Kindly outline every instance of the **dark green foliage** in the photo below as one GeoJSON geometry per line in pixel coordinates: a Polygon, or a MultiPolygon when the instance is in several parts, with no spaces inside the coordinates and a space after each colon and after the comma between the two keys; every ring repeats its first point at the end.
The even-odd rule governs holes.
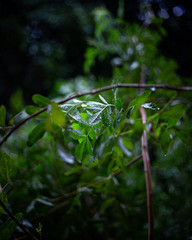
{"type": "MultiPolygon", "coordinates": [[[[33,101],[37,106],[30,105],[25,108],[28,117],[46,106],[46,110],[15,131],[3,146],[0,155],[0,178],[3,190],[0,196],[1,201],[14,212],[23,212],[23,222],[35,236],[39,234],[42,239],[125,239],[147,239],[146,191],[142,159],[129,168],[125,167],[133,159],[141,154],[141,136],[144,129],[147,134],[151,163],[152,181],[154,196],[155,239],[190,239],[191,235],[191,177],[192,171],[190,141],[191,137],[191,96],[185,93],[176,94],[171,91],[152,89],[141,94],[138,90],[125,88],[92,95],[74,99],[61,104],[37,94],[33,96],[33,101]],[[147,113],[147,123],[143,125],[139,110],[141,106],[147,113]]],[[[87,75],[96,61],[102,61],[106,58],[111,59],[114,81],[139,83],[141,68],[144,64],[146,68],[146,78],[148,83],[153,82],[162,83],[167,81],[173,85],[181,85],[181,80],[175,76],[175,64],[171,61],[167,61],[157,54],[157,45],[160,39],[160,35],[137,25],[127,25],[121,20],[114,20],[106,9],[101,8],[94,11],[93,15],[95,20],[95,35],[85,55],[85,70],[87,75]]],[[[13,234],[17,238],[24,236],[0,207],[0,239],[10,239],[13,234]]],[[[0,125],[5,128],[5,108],[1,107],[0,125]]],[[[77,86],[68,84],[69,92],[80,91],[77,86]]],[[[104,78],[104,85],[110,80],[104,78]]],[[[16,218],[21,221],[20,213],[16,218]]],[[[1,131],[2,139],[5,133],[1,131]]],[[[89,89],[88,82],[85,88],[89,89]]]]}

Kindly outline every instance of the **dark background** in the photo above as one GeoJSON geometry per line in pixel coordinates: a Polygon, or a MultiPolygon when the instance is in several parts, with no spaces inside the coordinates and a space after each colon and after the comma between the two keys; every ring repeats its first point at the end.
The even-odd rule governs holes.
{"type": "MultiPolygon", "coordinates": [[[[83,69],[84,54],[87,46],[87,38],[92,36],[94,27],[92,19],[91,12],[94,8],[104,5],[116,16],[118,7],[120,1],[115,0],[83,1],[57,0],[15,0],[11,1],[0,1],[0,85],[0,103],[10,107],[10,98],[16,91],[20,91],[25,103],[30,103],[32,95],[36,93],[48,95],[52,92],[56,81],[64,81],[73,77],[84,74],[83,69]]],[[[167,31],[167,35],[159,45],[160,52],[167,57],[176,60],[178,64],[178,69],[177,73],[184,79],[183,84],[190,84],[192,55],[192,50],[191,46],[192,38],[192,9],[190,5],[190,1],[162,1],[158,0],[146,1],[136,1],[126,0],[124,3],[124,19],[129,22],[134,22],[151,27],[149,18],[150,14],[161,17],[164,21],[163,26],[167,31]]]]}

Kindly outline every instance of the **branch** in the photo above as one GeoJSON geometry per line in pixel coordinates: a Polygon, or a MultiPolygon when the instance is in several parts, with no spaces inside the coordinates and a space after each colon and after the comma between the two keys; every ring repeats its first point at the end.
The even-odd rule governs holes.
{"type": "MultiPolygon", "coordinates": [[[[142,154],[144,165],[145,178],[146,186],[147,198],[147,202],[148,222],[148,240],[153,240],[154,238],[154,225],[153,208],[152,189],[151,173],[150,168],[150,160],[148,150],[147,134],[145,130],[144,129],[141,139],[142,150],[142,154]]],[[[147,118],[146,112],[144,108],[140,107],[140,112],[143,124],[146,124],[147,118]]],[[[146,67],[143,65],[141,68],[141,84],[144,84],[145,80],[146,71],[146,67]]],[[[143,93],[145,89],[141,89],[140,92],[143,93]]]]}
{"type": "MultiPolygon", "coordinates": [[[[63,104],[73,99],[84,96],[89,95],[93,95],[97,93],[106,91],[117,88],[141,88],[143,89],[148,88],[163,89],[179,91],[186,91],[190,92],[192,91],[192,87],[186,86],[188,87],[177,87],[166,84],[146,84],[142,83],[140,84],[132,83],[128,84],[118,83],[120,84],[116,84],[108,86],[101,88],[96,89],[82,93],[78,93],[65,99],[58,102],[56,103],[61,104],[63,104]]],[[[47,110],[47,107],[44,107],[35,113],[24,119],[19,122],[18,124],[11,128],[11,129],[3,139],[1,140],[0,145],[0,146],[8,139],[10,135],[14,132],[21,126],[28,121],[41,113],[47,110]]]]}
{"type": "MultiPolygon", "coordinates": [[[[60,204],[59,204],[52,209],[45,213],[32,219],[31,221],[33,222],[43,217],[45,217],[51,214],[61,208],[71,203],[68,201],[66,201],[64,202],[60,204]]],[[[76,190],[72,192],[56,198],[49,200],[51,202],[58,202],[62,200],[67,199],[74,196],[78,194],[79,192],[80,191],[76,190]]],[[[135,159],[132,160],[128,163],[126,165],[127,168],[131,166],[131,165],[137,161],[142,158],[142,155],[137,156],[135,159]]],[[[117,171],[112,173],[112,176],[116,176],[122,172],[122,170],[117,170],[117,171]]],[[[90,185],[86,185],[87,188],[91,188],[91,186],[90,185]]]]}
{"type": "MultiPolygon", "coordinates": [[[[64,195],[60,197],[55,198],[49,201],[52,202],[57,202],[74,196],[78,193],[78,190],[76,190],[72,192],[64,195]]],[[[132,160],[128,163],[126,165],[127,169],[129,167],[138,160],[142,158],[142,155],[137,156],[136,158],[132,160]]],[[[112,173],[112,176],[116,176],[122,172],[122,170],[117,170],[117,171],[112,173]]],[[[86,185],[87,188],[91,188],[91,186],[90,185],[86,185]]]]}
{"type": "Polygon", "coordinates": [[[0,198],[0,204],[1,206],[4,210],[14,222],[18,225],[29,238],[29,239],[36,240],[38,239],[35,237],[22,225],[9,210],[1,200],[0,198]]]}

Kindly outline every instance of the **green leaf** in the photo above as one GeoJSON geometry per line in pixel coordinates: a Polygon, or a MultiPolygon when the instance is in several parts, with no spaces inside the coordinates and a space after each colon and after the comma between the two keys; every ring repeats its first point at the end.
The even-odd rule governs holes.
{"type": "Polygon", "coordinates": [[[6,114],[6,110],[5,106],[1,105],[0,108],[0,126],[4,127],[5,126],[6,114]]]}
{"type": "Polygon", "coordinates": [[[123,157],[123,153],[120,147],[116,146],[113,147],[114,156],[117,157],[123,157]]]}
{"type": "Polygon", "coordinates": [[[176,125],[177,123],[182,117],[187,109],[187,107],[181,104],[179,104],[175,106],[171,109],[170,114],[172,115],[170,115],[171,117],[169,118],[168,125],[167,127],[170,128],[176,125]]]}
{"type": "Polygon", "coordinates": [[[143,104],[144,104],[147,99],[151,93],[151,91],[145,91],[143,94],[139,95],[133,100],[129,103],[129,108],[131,108],[137,105],[139,107],[143,104]]]}
{"type": "Polygon", "coordinates": [[[175,135],[179,137],[182,142],[187,145],[190,145],[190,136],[185,132],[176,131],[175,135]]]}
{"type": "Polygon", "coordinates": [[[73,174],[77,174],[77,173],[82,171],[83,169],[83,167],[81,166],[77,166],[79,167],[75,167],[64,173],[65,176],[68,176],[73,174]]]}
{"type": "Polygon", "coordinates": [[[117,98],[115,102],[115,105],[118,111],[120,111],[122,107],[122,102],[120,98],[117,98]]]}
{"type": "Polygon", "coordinates": [[[89,123],[94,125],[99,123],[100,122],[100,118],[103,111],[103,110],[100,111],[92,115],[89,120],[89,123]]]}
{"type": "MultiPolygon", "coordinates": [[[[27,105],[29,106],[26,106],[25,111],[28,115],[31,115],[39,111],[41,108],[36,106],[31,105],[27,105]]],[[[39,116],[36,117],[41,118],[45,118],[47,114],[46,112],[43,112],[37,115],[39,116]]]]}
{"type": "Polygon", "coordinates": [[[87,118],[88,116],[88,114],[84,112],[83,112],[79,115],[81,115],[81,119],[87,118]]]}
{"type": "Polygon", "coordinates": [[[89,153],[89,154],[93,156],[93,148],[89,139],[88,137],[87,139],[87,149],[89,153]]]}
{"type": "Polygon", "coordinates": [[[103,111],[102,116],[102,121],[105,126],[110,126],[111,124],[111,120],[109,108],[107,108],[103,111]]]}
{"type": "Polygon", "coordinates": [[[10,180],[10,176],[12,168],[12,160],[6,153],[2,152],[0,152],[0,173],[3,179],[6,179],[4,180],[8,181],[10,180]]]}
{"type": "Polygon", "coordinates": [[[62,110],[58,105],[58,104],[53,102],[52,104],[51,102],[51,118],[54,124],[58,125],[59,126],[64,127],[66,125],[67,121],[65,115],[62,110]]]}
{"type": "Polygon", "coordinates": [[[105,212],[106,209],[110,207],[114,206],[114,204],[116,201],[116,199],[114,198],[110,198],[108,199],[102,203],[101,208],[100,206],[100,211],[103,212],[105,212]]]}
{"type": "Polygon", "coordinates": [[[76,148],[75,153],[75,155],[79,163],[80,163],[83,157],[83,155],[86,143],[86,138],[84,141],[79,144],[76,148]]]}
{"type": "Polygon", "coordinates": [[[72,124],[72,129],[80,129],[82,128],[78,125],[80,124],[75,123],[72,124]]]}
{"type": "Polygon", "coordinates": [[[95,62],[95,58],[98,54],[98,49],[92,47],[88,47],[90,48],[87,48],[85,55],[84,69],[85,73],[88,73],[89,72],[91,67],[94,63],[95,62]]]}
{"type": "Polygon", "coordinates": [[[34,103],[38,105],[40,107],[45,107],[50,104],[51,104],[51,100],[39,94],[34,94],[36,95],[33,95],[32,99],[34,103]]]}
{"type": "Polygon", "coordinates": [[[169,131],[167,130],[165,130],[162,135],[160,141],[162,149],[165,155],[168,151],[169,147],[171,141],[169,131]]]}
{"type": "Polygon", "coordinates": [[[28,106],[26,106],[25,111],[26,113],[30,115],[35,114],[33,113],[40,111],[38,110],[42,109],[36,106],[30,105],[28,106]]]}
{"type": "Polygon", "coordinates": [[[96,137],[97,139],[96,134],[94,128],[92,128],[89,133],[89,137],[94,141],[96,141],[96,137]]]}
{"type": "Polygon", "coordinates": [[[133,155],[132,154],[131,151],[126,147],[128,146],[125,146],[124,142],[125,142],[130,148],[130,142],[129,142],[124,139],[124,140],[123,142],[123,139],[121,138],[118,139],[119,146],[125,155],[129,157],[133,155]]]}
{"type": "Polygon", "coordinates": [[[99,97],[103,103],[108,104],[106,100],[100,95],[99,96],[99,97]]]}
{"type": "Polygon", "coordinates": [[[169,128],[174,127],[177,123],[182,117],[187,109],[187,106],[186,106],[182,104],[178,104],[172,107],[168,110],[164,112],[160,115],[160,118],[166,121],[168,121],[168,125],[167,128],[169,128]]]}
{"type": "MultiPolygon", "coordinates": [[[[8,202],[6,193],[3,191],[0,193],[0,198],[2,202],[3,202],[6,207],[8,202]]],[[[4,209],[0,206],[0,213],[5,213],[4,209]]]]}
{"type": "Polygon", "coordinates": [[[106,105],[102,103],[98,102],[90,101],[88,102],[87,103],[87,107],[88,105],[87,109],[94,110],[99,110],[103,109],[106,105]]]}
{"type": "Polygon", "coordinates": [[[81,116],[80,112],[76,109],[75,110],[73,113],[68,113],[69,116],[74,120],[78,122],[82,121],[81,120],[81,116]]]}
{"type": "Polygon", "coordinates": [[[28,137],[27,145],[30,147],[35,144],[38,140],[42,138],[45,133],[45,131],[46,131],[44,122],[43,122],[39,124],[31,131],[31,132],[28,137]]]}
{"type": "Polygon", "coordinates": [[[78,131],[74,130],[72,131],[71,132],[71,137],[76,140],[83,138],[86,138],[87,136],[78,131]]]}
{"type": "Polygon", "coordinates": [[[133,150],[133,142],[127,138],[121,138],[123,142],[123,143],[128,149],[133,150]]]}

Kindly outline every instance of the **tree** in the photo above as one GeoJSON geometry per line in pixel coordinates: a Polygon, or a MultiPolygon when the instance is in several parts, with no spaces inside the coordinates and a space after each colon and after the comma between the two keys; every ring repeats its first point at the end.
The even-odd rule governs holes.
{"type": "MultiPolygon", "coordinates": [[[[128,239],[154,239],[154,231],[156,239],[173,239],[189,238],[191,233],[190,225],[191,221],[190,210],[191,206],[190,193],[190,187],[186,184],[190,179],[191,169],[189,141],[191,134],[190,116],[192,87],[182,87],[180,78],[175,74],[176,64],[172,61],[160,56],[157,50],[157,45],[164,33],[158,19],[154,19],[155,32],[137,25],[128,25],[120,18],[114,19],[105,8],[101,8],[94,11],[95,29],[94,39],[89,40],[90,46],[86,51],[84,67],[86,78],[90,79],[94,78],[91,73],[95,64],[101,65],[105,62],[111,62],[112,79],[103,79],[99,74],[100,82],[100,88],[90,89],[90,81],[85,84],[86,91],[82,93],[77,92],[58,101],[36,94],[32,98],[35,105],[26,106],[25,110],[18,116],[7,123],[5,106],[0,107],[1,143],[0,164],[1,172],[0,181],[2,188],[0,199],[1,222],[0,235],[3,239],[17,238],[26,234],[31,239],[36,239],[38,234],[40,238],[51,239],[56,237],[60,239],[128,239]],[[182,198],[188,199],[188,203],[179,209],[182,198]],[[23,213],[23,221],[20,214],[21,208],[23,213]],[[144,171],[142,163],[139,159],[143,159],[144,171]]],[[[71,86],[72,93],[76,86],[71,86]]]]}

